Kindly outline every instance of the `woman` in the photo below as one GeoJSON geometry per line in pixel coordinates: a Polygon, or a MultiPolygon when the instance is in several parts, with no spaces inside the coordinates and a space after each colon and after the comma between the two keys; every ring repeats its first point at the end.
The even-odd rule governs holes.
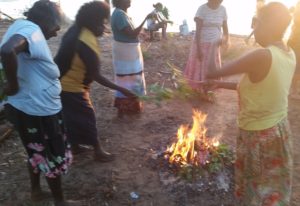
{"type": "MultiPolygon", "coordinates": [[[[151,16],[149,15],[145,18],[139,27],[135,28],[130,18],[127,14],[127,10],[131,4],[131,0],[113,0],[112,2],[115,9],[112,15],[111,20],[111,29],[112,27],[114,41],[113,42],[113,64],[115,75],[115,83],[119,85],[128,89],[133,92],[137,95],[145,95],[146,91],[143,67],[143,59],[142,55],[139,41],[138,36],[141,31],[146,19],[151,16]]],[[[118,116],[121,117],[125,114],[136,114],[141,112],[142,106],[141,102],[135,98],[129,98],[125,96],[119,92],[116,92],[115,99],[115,107],[118,108],[118,116]]]]}
{"type": "Polygon", "coordinates": [[[59,80],[59,70],[54,62],[49,48],[46,41],[52,37],[56,36],[60,26],[61,14],[58,6],[53,2],[46,0],[39,0],[26,13],[27,19],[21,19],[17,20],[9,27],[2,40],[0,53],[3,67],[7,77],[7,84],[4,91],[7,96],[7,102],[5,106],[7,117],[15,126],[19,134],[28,156],[28,169],[31,182],[31,200],[36,201],[44,199],[47,195],[41,190],[40,181],[40,172],[44,173],[54,199],[55,206],[75,205],[64,200],[61,185],[61,175],[67,172],[68,167],[71,162],[71,154],[65,136],[61,115],[61,111],[62,107],[60,98],[61,86],[59,80]]]}
{"type": "Polygon", "coordinates": [[[275,2],[271,2],[262,7],[257,16],[257,20],[254,26],[254,36],[256,41],[261,47],[225,65],[218,71],[209,71],[207,78],[217,78],[230,75],[243,74],[243,76],[239,83],[217,81],[215,86],[221,88],[237,90],[239,99],[238,125],[240,134],[237,139],[236,147],[235,176],[235,188],[236,196],[239,202],[238,206],[278,206],[280,205],[289,206],[291,197],[292,187],[293,155],[292,157],[292,135],[288,120],[288,95],[296,65],[296,59],[295,54],[291,48],[287,46],[283,38],[291,20],[291,16],[288,9],[281,3],[275,2]]]}
{"type": "Polygon", "coordinates": [[[105,86],[118,91],[131,98],[136,96],[126,89],[114,84],[100,74],[99,70],[101,66],[100,57],[100,49],[98,41],[98,37],[102,36],[105,28],[104,23],[108,18],[110,13],[109,4],[99,1],[93,1],[85,4],[80,8],[76,16],[75,24],[71,26],[63,37],[62,42],[55,60],[61,71],[61,77],[62,91],[61,95],[63,107],[63,112],[66,124],[68,138],[71,143],[72,149],[74,153],[82,152],[83,148],[79,144],[92,145],[94,149],[94,157],[96,161],[105,162],[114,160],[114,155],[104,151],[100,145],[98,138],[95,113],[90,97],[90,84],[94,81],[105,86]]]}
{"type": "Polygon", "coordinates": [[[198,9],[194,19],[196,23],[196,32],[193,40],[191,49],[187,63],[184,72],[184,74],[190,86],[194,89],[199,89],[197,82],[198,83],[206,79],[205,76],[209,68],[210,69],[219,69],[221,65],[220,45],[228,45],[228,36],[227,15],[225,7],[221,5],[222,0],[209,0],[206,4],[201,5],[198,9]]]}

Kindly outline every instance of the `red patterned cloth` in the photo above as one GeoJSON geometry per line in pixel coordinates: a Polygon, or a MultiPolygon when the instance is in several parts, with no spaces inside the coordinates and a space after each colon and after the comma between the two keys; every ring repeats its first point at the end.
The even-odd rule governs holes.
{"type": "Polygon", "coordinates": [[[120,98],[116,97],[115,99],[114,106],[119,109],[118,110],[119,114],[137,114],[141,112],[142,110],[142,102],[141,102],[136,98],[120,98]]]}
{"type": "Polygon", "coordinates": [[[238,206],[289,206],[290,204],[293,166],[292,157],[291,134],[288,121],[285,119],[271,128],[259,131],[252,131],[240,130],[240,135],[237,140],[237,157],[235,165],[235,176],[236,196],[239,202],[238,206]]]}

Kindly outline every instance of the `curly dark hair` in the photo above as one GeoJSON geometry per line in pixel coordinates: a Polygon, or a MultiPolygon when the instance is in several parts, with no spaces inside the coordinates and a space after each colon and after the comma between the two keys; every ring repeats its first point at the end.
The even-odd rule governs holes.
{"type": "Polygon", "coordinates": [[[81,6],[76,16],[75,22],[68,30],[64,35],[62,39],[60,47],[57,54],[54,59],[56,64],[58,65],[61,73],[61,78],[67,72],[70,67],[72,59],[75,53],[78,41],[78,37],[80,33],[82,26],[92,31],[99,27],[100,24],[104,24],[103,20],[108,18],[110,14],[110,9],[108,4],[104,2],[100,1],[92,1],[81,6]]]}
{"type": "Polygon", "coordinates": [[[28,11],[24,12],[24,16],[26,16],[28,20],[29,20],[37,24],[41,27],[46,27],[50,28],[52,26],[60,25],[63,17],[62,13],[59,6],[55,3],[51,1],[47,0],[40,0],[36,2],[35,2],[31,8],[28,11]]]}
{"type": "Polygon", "coordinates": [[[85,27],[91,29],[91,30],[100,24],[104,19],[108,19],[110,15],[110,8],[108,4],[104,2],[100,1],[93,1],[91,2],[85,3],[85,4],[81,6],[77,14],[75,19],[76,25],[80,28],[85,27]]]}

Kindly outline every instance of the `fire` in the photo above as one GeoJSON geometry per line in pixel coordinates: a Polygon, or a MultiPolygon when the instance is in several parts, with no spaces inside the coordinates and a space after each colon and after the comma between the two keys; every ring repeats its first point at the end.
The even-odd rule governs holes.
{"type": "Polygon", "coordinates": [[[200,112],[201,111],[193,110],[193,125],[191,129],[188,125],[181,125],[177,133],[177,142],[173,143],[168,149],[167,147],[167,153],[170,154],[169,159],[169,163],[175,163],[183,165],[189,164],[196,165],[204,165],[209,162],[209,152],[215,148],[219,147],[219,141],[213,138],[207,138],[206,135],[207,128],[205,127],[205,123],[207,115],[200,112]]]}

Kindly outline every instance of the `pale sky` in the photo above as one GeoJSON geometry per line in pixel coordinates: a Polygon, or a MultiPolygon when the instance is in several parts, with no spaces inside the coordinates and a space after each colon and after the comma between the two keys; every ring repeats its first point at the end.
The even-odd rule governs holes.
{"type": "MultiPolygon", "coordinates": [[[[160,2],[164,5],[169,9],[170,18],[174,23],[173,27],[168,29],[170,31],[178,31],[178,28],[184,19],[186,19],[191,30],[195,29],[195,24],[193,19],[198,7],[203,4],[207,2],[207,0],[132,0],[131,6],[128,11],[129,14],[132,18],[136,25],[139,25],[148,13],[150,13],[153,9],[152,5],[155,3],[160,2]]],[[[255,11],[255,6],[256,0],[224,0],[222,4],[226,7],[228,15],[228,20],[229,32],[236,34],[249,34],[250,30],[251,30],[250,26],[252,17],[255,11]]],[[[12,16],[15,16],[31,6],[35,0],[0,0],[0,10],[12,16]]],[[[66,14],[69,18],[73,19],[78,9],[84,2],[87,2],[91,0],[60,0],[62,9],[66,14]]],[[[275,0],[281,2],[285,4],[289,7],[296,4],[297,0],[275,0]]]]}

